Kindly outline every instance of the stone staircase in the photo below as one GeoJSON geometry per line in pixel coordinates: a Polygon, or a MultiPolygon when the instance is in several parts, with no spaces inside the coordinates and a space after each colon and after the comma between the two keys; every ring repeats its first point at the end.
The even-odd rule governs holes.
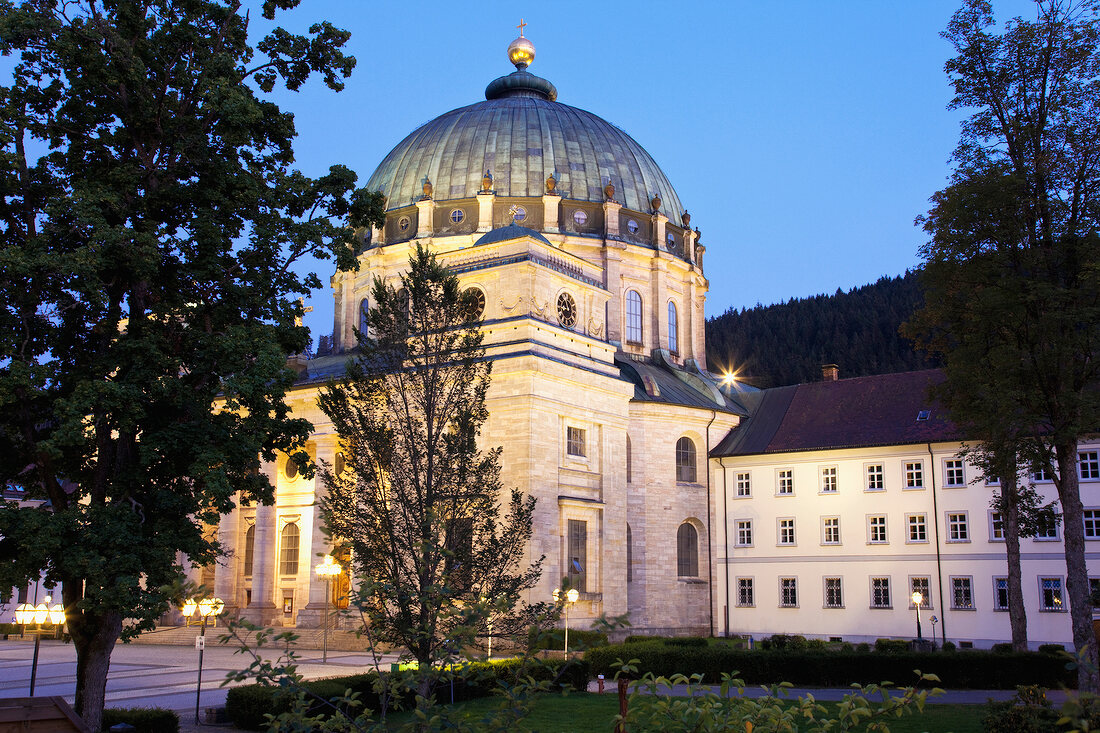
{"type": "MultiPolygon", "coordinates": [[[[130,643],[155,645],[194,646],[194,638],[200,635],[200,626],[159,626],[138,636],[130,643]]],[[[340,629],[329,629],[328,634],[328,649],[335,651],[364,651],[368,649],[366,637],[358,637],[351,631],[340,629]]],[[[322,629],[309,629],[281,628],[275,627],[275,634],[285,631],[293,631],[299,637],[291,645],[292,649],[317,650],[322,649],[324,638],[322,629]]],[[[225,625],[220,623],[216,626],[208,626],[206,630],[207,646],[217,645],[217,640],[226,633],[225,625]]],[[[269,640],[268,645],[274,643],[269,640]]]]}

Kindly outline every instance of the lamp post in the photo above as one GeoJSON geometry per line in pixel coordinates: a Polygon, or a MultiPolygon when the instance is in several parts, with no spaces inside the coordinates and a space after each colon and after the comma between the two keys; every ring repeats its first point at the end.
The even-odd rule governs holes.
{"type": "Polygon", "coordinates": [[[566,658],[568,658],[569,611],[569,607],[579,599],[579,592],[575,589],[571,588],[563,594],[558,589],[554,589],[553,593],[553,597],[556,602],[563,602],[565,613],[564,642],[564,649],[566,658]]]}
{"type": "Polygon", "coordinates": [[[27,625],[34,624],[37,628],[31,632],[35,636],[35,641],[32,660],[32,666],[29,689],[29,696],[33,697],[35,690],[37,665],[39,656],[41,634],[45,631],[42,626],[50,626],[64,623],[65,615],[62,604],[49,605],[52,600],[51,596],[46,596],[43,603],[36,605],[23,603],[19,605],[15,612],[16,623],[22,626],[25,633],[27,625]]]}
{"type": "Polygon", "coordinates": [[[195,713],[195,721],[196,725],[200,724],[199,712],[200,708],[202,671],[205,642],[205,633],[207,622],[210,616],[218,616],[224,609],[224,604],[222,600],[217,598],[206,598],[198,601],[191,599],[186,602],[181,610],[183,615],[188,618],[197,613],[201,619],[201,625],[200,636],[196,638],[196,647],[199,652],[195,713]]]}
{"type": "Polygon", "coordinates": [[[324,619],[323,632],[323,655],[322,662],[327,664],[327,642],[329,622],[329,604],[331,600],[331,582],[332,578],[340,574],[342,568],[340,564],[335,562],[330,555],[325,555],[323,562],[315,566],[315,572],[326,579],[326,598],[323,610],[324,619]]]}
{"type": "Polygon", "coordinates": [[[939,619],[934,615],[930,616],[930,620],[933,626],[933,637],[932,641],[933,649],[935,649],[936,645],[935,639],[936,637],[936,625],[939,619]]]}
{"type": "Polygon", "coordinates": [[[920,616],[920,607],[923,601],[923,597],[922,593],[918,591],[914,591],[911,596],[911,599],[914,604],[916,613],[916,622],[917,640],[918,644],[922,644],[922,636],[920,616]]]}

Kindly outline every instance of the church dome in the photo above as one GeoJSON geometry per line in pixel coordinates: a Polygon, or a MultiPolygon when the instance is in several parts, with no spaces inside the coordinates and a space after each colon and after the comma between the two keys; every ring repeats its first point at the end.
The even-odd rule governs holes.
{"type": "MultiPolygon", "coordinates": [[[[492,189],[500,197],[539,197],[546,193],[546,180],[552,173],[557,181],[556,193],[568,199],[603,203],[605,184],[612,183],[615,200],[632,210],[650,213],[654,196],[659,197],[660,212],[679,225],[683,208],[670,182],[651,156],[627,133],[590,112],[555,101],[558,92],[550,82],[526,71],[527,61],[535,56],[533,47],[527,56],[526,48],[516,72],[492,81],[486,90],[486,100],[445,113],[414,130],[388,154],[366,183],[369,190],[380,190],[387,198],[387,211],[407,206],[424,197],[425,179],[431,181],[434,200],[443,201],[475,197],[482,189],[486,170],[492,175],[492,189]]],[[[509,47],[509,58],[517,54],[509,47]]]]}

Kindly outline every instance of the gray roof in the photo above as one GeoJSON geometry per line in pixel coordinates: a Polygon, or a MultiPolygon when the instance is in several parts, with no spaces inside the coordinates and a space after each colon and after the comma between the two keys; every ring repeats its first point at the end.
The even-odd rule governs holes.
{"type": "Polygon", "coordinates": [[[634,401],[652,402],[718,410],[740,415],[748,414],[742,402],[744,395],[738,395],[736,400],[727,390],[722,389],[710,376],[702,372],[688,371],[664,359],[659,352],[651,360],[635,360],[622,352],[618,352],[614,358],[623,379],[634,385],[634,401]]]}
{"type": "Polygon", "coordinates": [[[473,197],[480,191],[482,175],[488,169],[494,178],[493,187],[499,197],[542,197],[546,180],[552,171],[558,181],[557,192],[569,199],[604,202],[603,185],[610,179],[616,189],[615,199],[631,210],[649,212],[652,195],[659,192],[662,202],[661,211],[678,225],[683,208],[670,182],[650,155],[625,132],[590,112],[516,90],[507,91],[508,96],[491,99],[447,112],[414,130],[388,154],[367,182],[368,190],[380,190],[387,196],[387,210],[410,205],[421,198],[423,179],[427,176],[433,184],[433,197],[440,201],[473,197]]]}
{"type": "Polygon", "coordinates": [[[475,246],[516,239],[527,236],[541,241],[549,245],[552,244],[543,235],[535,230],[512,223],[508,225],[494,229],[486,233],[475,242],[475,246]]]}

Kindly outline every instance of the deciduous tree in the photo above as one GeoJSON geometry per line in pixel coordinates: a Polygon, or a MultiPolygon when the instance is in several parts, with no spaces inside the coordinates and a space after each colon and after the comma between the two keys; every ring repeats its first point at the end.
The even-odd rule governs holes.
{"type": "MultiPolygon", "coordinates": [[[[301,312],[295,297],[321,285],[315,276],[297,276],[290,265],[306,256],[336,257],[341,268],[355,266],[347,226],[379,220],[381,197],[354,190],[355,174],[338,166],[316,181],[292,170],[293,117],[262,97],[280,83],[295,90],[317,73],[336,91],[355,63],[340,51],[349,34],[323,22],[302,37],[277,29],[253,47],[248,43],[249,19],[235,0],[8,0],[0,3],[0,53],[19,56],[9,86],[0,87],[0,363],[0,479],[49,504],[45,510],[0,507],[0,586],[20,586],[43,571],[49,581],[58,581],[77,655],[76,709],[94,731],[99,727],[111,650],[119,637],[147,627],[166,609],[180,551],[199,564],[213,561],[222,548],[203,538],[202,525],[233,509],[235,497],[270,502],[273,489],[258,470],[260,460],[302,446],[311,426],[291,417],[281,397],[293,379],[285,357],[306,348],[309,333],[294,322],[301,312]]],[[[263,15],[270,19],[299,0],[264,0],[263,15]]]]}

